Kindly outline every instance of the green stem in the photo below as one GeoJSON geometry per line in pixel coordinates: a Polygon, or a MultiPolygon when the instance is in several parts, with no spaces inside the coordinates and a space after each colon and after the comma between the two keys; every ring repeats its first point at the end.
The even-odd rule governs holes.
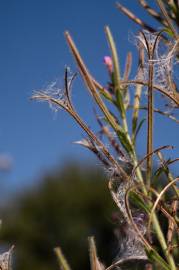
{"type": "Polygon", "coordinates": [[[94,99],[105,116],[111,126],[117,134],[123,143],[126,150],[130,150],[131,152],[131,144],[128,140],[125,135],[125,131],[124,130],[121,126],[117,124],[115,119],[108,109],[104,102],[103,101],[99,93],[96,89],[96,87],[93,81],[92,77],[89,72],[86,66],[81,57],[79,52],[74,43],[69,33],[67,32],[65,32],[65,36],[72,53],[76,61],[82,76],[88,88],[94,99]],[[127,139],[125,141],[124,138],[125,138],[127,139]]]}
{"type": "Polygon", "coordinates": [[[71,269],[65,257],[62,252],[61,248],[60,247],[56,247],[55,249],[54,247],[54,251],[57,257],[60,269],[63,270],[71,270],[71,269]]]}
{"type": "Polygon", "coordinates": [[[114,80],[115,92],[119,107],[118,105],[122,122],[122,124],[126,137],[127,140],[130,146],[130,148],[128,152],[131,158],[132,157],[136,154],[135,153],[134,149],[128,130],[128,126],[126,116],[126,112],[123,100],[123,92],[122,94],[123,89],[121,88],[120,77],[120,70],[118,56],[117,51],[113,37],[111,32],[108,26],[106,26],[105,29],[106,34],[109,45],[111,51],[114,69],[114,80]]]}
{"type": "MultiPolygon", "coordinates": [[[[156,213],[154,213],[152,219],[153,220],[153,224],[157,237],[162,249],[165,256],[170,266],[171,270],[176,270],[175,262],[174,261],[173,257],[168,251],[168,247],[164,236],[162,230],[157,216],[156,213]]],[[[141,172],[139,166],[136,170],[136,173],[138,182],[144,183],[143,182],[143,180],[141,172]]],[[[145,185],[142,185],[142,189],[144,194],[147,196],[148,196],[148,193],[145,185]]],[[[149,202],[149,207],[152,208],[152,203],[149,202]]],[[[137,160],[138,159],[134,159],[134,163],[136,164],[137,160]]]]}
{"type": "Polygon", "coordinates": [[[168,250],[168,245],[167,247],[166,241],[164,237],[163,232],[162,232],[160,224],[156,215],[155,213],[153,216],[153,222],[154,226],[157,236],[157,237],[159,241],[165,256],[171,268],[171,270],[176,270],[175,262],[174,261],[173,257],[168,250]]]}

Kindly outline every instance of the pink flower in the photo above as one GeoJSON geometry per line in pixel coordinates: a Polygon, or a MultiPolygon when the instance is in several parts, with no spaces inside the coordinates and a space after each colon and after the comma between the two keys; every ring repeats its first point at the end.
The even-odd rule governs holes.
{"type": "Polygon", "coordinates": [[[104,63],[106,66],[110,74],[113,72],[113,64],[112,60],[110,56],[105,56],[104,59],[104,63]]]}

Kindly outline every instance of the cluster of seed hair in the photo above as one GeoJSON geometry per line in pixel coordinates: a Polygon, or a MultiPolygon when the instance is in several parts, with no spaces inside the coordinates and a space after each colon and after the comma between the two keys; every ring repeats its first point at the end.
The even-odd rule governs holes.
{"type": "Polygon", "coordinates": [[[145,51],[145,65],[143,75],[144,80],[147,81],[148,75],[149,65],[153,64],[154,70],[154,74],[153,83],[159,86],[162,86],[162,88],[170,92],[171,92],[173,78],[173,65],[177,63],[176,60],[176,55],[178,48],[178,41],[170,41],[172,42],[166,44],[162,38],[157,38],[158,33],[151,33],[147,31],[144,31],[147,41],[150,47],[153,47],[155,43],[155,49],[153,57],[153,59],[148,59],[146,44],[146,43],[144,39],[140,34],[138,37],[139,43],[143,45],[146,50],[145,51]]]}
{"type": "MultiPolygon", "coordinates": [[[[112,196],[118,207],[120,211],[119,225],[116,231],[116,233],[118,240],[118,248],[117,255],[114,261],[124,260],[124,265],[122,264],[120,269],[125,269],[125,264],[133,258],[138,259],[142,263],[148,259],[145,252],[144,246],[139,235],[131,223],[129,216],[128,210],[126,207],[126,194],[130,187],[132,187],[135,183],[135,179],[133,178],[129,181],[122,181],[116,176],[111,177],[112,191],[112,196]],[[142,259],[137,258],[143,258],[142,259]]],[[[140,211],[140,210],[131,208],[133,221],[142,235],[146,234],[146,221],[145,214],[140,211]]]]}

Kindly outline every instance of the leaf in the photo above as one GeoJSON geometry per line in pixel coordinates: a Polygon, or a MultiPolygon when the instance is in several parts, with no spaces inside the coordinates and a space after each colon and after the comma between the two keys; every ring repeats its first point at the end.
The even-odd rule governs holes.
{"type": "Polygon", "coordinates": [[[146,250],[146,252],[148,257],[151,261],[155,261],[159,263],[163,268],[163,269],[170,270],[172,269],[169,267],[169,266],[161,256],[153,249],[151,250],[146,250]]]}
{"type": "Polygon", "coordinates": [[[141,208],[147,213],[151,212],[150,211],[150,207],[145,203],[147,202],[144,202],[140,195],[134,192],[131,192],[130,197],[133,203],[140,208],[141,208]]]}
{"type": "Polygon", "coordinates": [[[138,127],[136,129],[134,136],[134,141],[135,141],[138,134],[143,124],[146,120],[146,118],[143,118],[139,123],[138,127]]]}
{"type": "Polygon", "coordinates": [[[169,158],[166,162],[165,160],[165,164],[164,164],[157,169],[154,174],[154,180],[155,178],[158,179],[159,177],[162,173],[167,173],[168,175],[169,170],[168,165],[170,161],[170,160],[169,158]]]}

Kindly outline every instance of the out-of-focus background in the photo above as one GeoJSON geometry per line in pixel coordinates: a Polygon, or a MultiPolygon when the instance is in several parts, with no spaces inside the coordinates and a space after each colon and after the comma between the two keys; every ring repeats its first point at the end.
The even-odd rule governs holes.
{"type": "MultiPolygon", "coordinates": [[[[109,25],[116,41],[120,57],[121,67],[124,68],[125,58],[128,51],[133,53],[133,68],[132,76],[134,76],[137,63],[137,50],[135,46],[135,35],[139,28],[117,10],[113,1],[55,0],[19,0],[13,1],[7,0],[0,2],[0,94],[0,167],[1,213],[2,225],[0,235],[3,250],[15,243],[15,263],[16,269],[58,269],[53,251],[53,247],[60,244],[74,269],[85,269],[89,266],[88,259],[87,236],[95,235],[101,258],[107,263],[115,257],[116,243],[113,232],[115,225],[112,216],[116,210],[107,189],[106,176],[102,173],[103,169],[100,164],[91,153],[79,146],[72,143],[82,138],[84,134],[63,111],[56,112],[50,109],[47,104],[41,104],[30,101],[33,90],[46,89],[51,82],[57,81],[63,86],[64,67],[68,66],[75,72],[76,68],[64,38],[63,34],[66,29],[70,31],[90,71],[102,84],[107,85],[108,75],[103,62],[103,57],[110,54],[103,29],[105,25],[109,25]]],[[[72,96],[76,108],[86,122],[97,131],[93,109],[95,107],[81,79],[77,78],[74,84],[72,96]]],[[[175,130],[176,124],[165,119],[165,126],[159,116],[155,123],[156,127],[155,147],[171,143],[176,146],[173,155],[175,156],[179,148],[175,130]]],[[[142,10],[136,1],[120,1],[142,18],[151,22],[151,18],[142,10]]],[[[139,155],[145,153],[144,131],[138,140],[139,155]]],[[[153,20],[153,25],[158,25],[153,20]]]]}

